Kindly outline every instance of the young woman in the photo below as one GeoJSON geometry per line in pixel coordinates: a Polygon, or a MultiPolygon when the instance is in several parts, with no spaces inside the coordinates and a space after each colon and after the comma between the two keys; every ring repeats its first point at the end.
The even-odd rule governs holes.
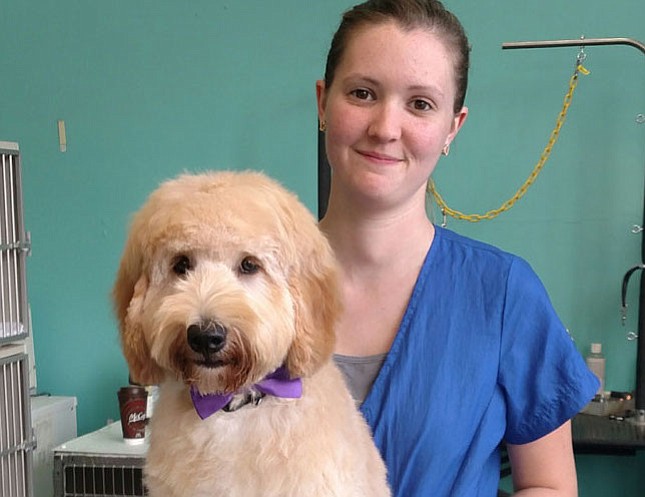
{"type": "Polygon", "coordinates": [[[499,482],[499,445],[505,440],[511,460],[513,480],[518,496],[576,496],[577,487],[569,420],[593,397],[598,385],[556,315],[537,276],[522,259],[433,225],[426,213],[426,184],[442,154],[446,155],[468,114],[465,104],[469,54],[468,40],[459,21],[436,0],[371,0],[346,12],[331,44],[324,79],[316,83],[318,111],[332,173],[329,207],[321,223],[341,264],[345,311],[338,325],[337,360],[386,460],[394,495],[401,497],[495,496],[499,482]]]}

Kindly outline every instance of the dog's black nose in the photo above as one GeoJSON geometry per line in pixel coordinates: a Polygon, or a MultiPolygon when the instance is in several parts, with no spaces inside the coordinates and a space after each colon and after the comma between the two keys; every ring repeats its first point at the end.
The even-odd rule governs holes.
{"type": "Polygon", "coordinates": [[[218,323],[210,322],[189,325],[187,332],[187,340],[189,345],[193,351],[209,356],[221,350],[224,346],[226,342],[227,330],[218,323]]]}

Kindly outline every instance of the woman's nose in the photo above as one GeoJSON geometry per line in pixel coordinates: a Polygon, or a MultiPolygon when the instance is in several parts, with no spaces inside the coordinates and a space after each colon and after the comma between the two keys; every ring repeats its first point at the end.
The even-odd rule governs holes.
{"type": "Polygon", "coordinates": [[[368,128],[368,133],[370,137],[383,141],[392,141],[400,138],[401,134],[403,120],[399,110],[393,104],[384,102],[373,108],[370,122],[368,128]]]}

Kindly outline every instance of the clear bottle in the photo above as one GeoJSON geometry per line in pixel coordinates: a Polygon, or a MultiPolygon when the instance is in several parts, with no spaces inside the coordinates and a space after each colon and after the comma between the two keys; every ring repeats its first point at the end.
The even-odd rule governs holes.
{"type": "Polygon", "coordinates": [[[586,358],[586,363],[590,370],[597,376],[600,381],[600,386],[596,394],[601,396],[605,388],[605,369],[606,361],[602,351],[602,344],[598,343],[591,343],[590,354],[586,358]]]}

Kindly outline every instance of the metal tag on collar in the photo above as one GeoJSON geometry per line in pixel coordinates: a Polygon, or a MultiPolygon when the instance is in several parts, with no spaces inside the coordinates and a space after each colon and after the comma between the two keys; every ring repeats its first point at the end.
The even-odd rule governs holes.
{"type": "Polygon", "coordinates": [[[240,394],[236,394],[227,405],[222,408],[223,411],[228,412],[233,412],[249,404],[255,406],[259,405],[262,400],[265,396],[265,394],[255,389],[250,389],[240,394]]]}

